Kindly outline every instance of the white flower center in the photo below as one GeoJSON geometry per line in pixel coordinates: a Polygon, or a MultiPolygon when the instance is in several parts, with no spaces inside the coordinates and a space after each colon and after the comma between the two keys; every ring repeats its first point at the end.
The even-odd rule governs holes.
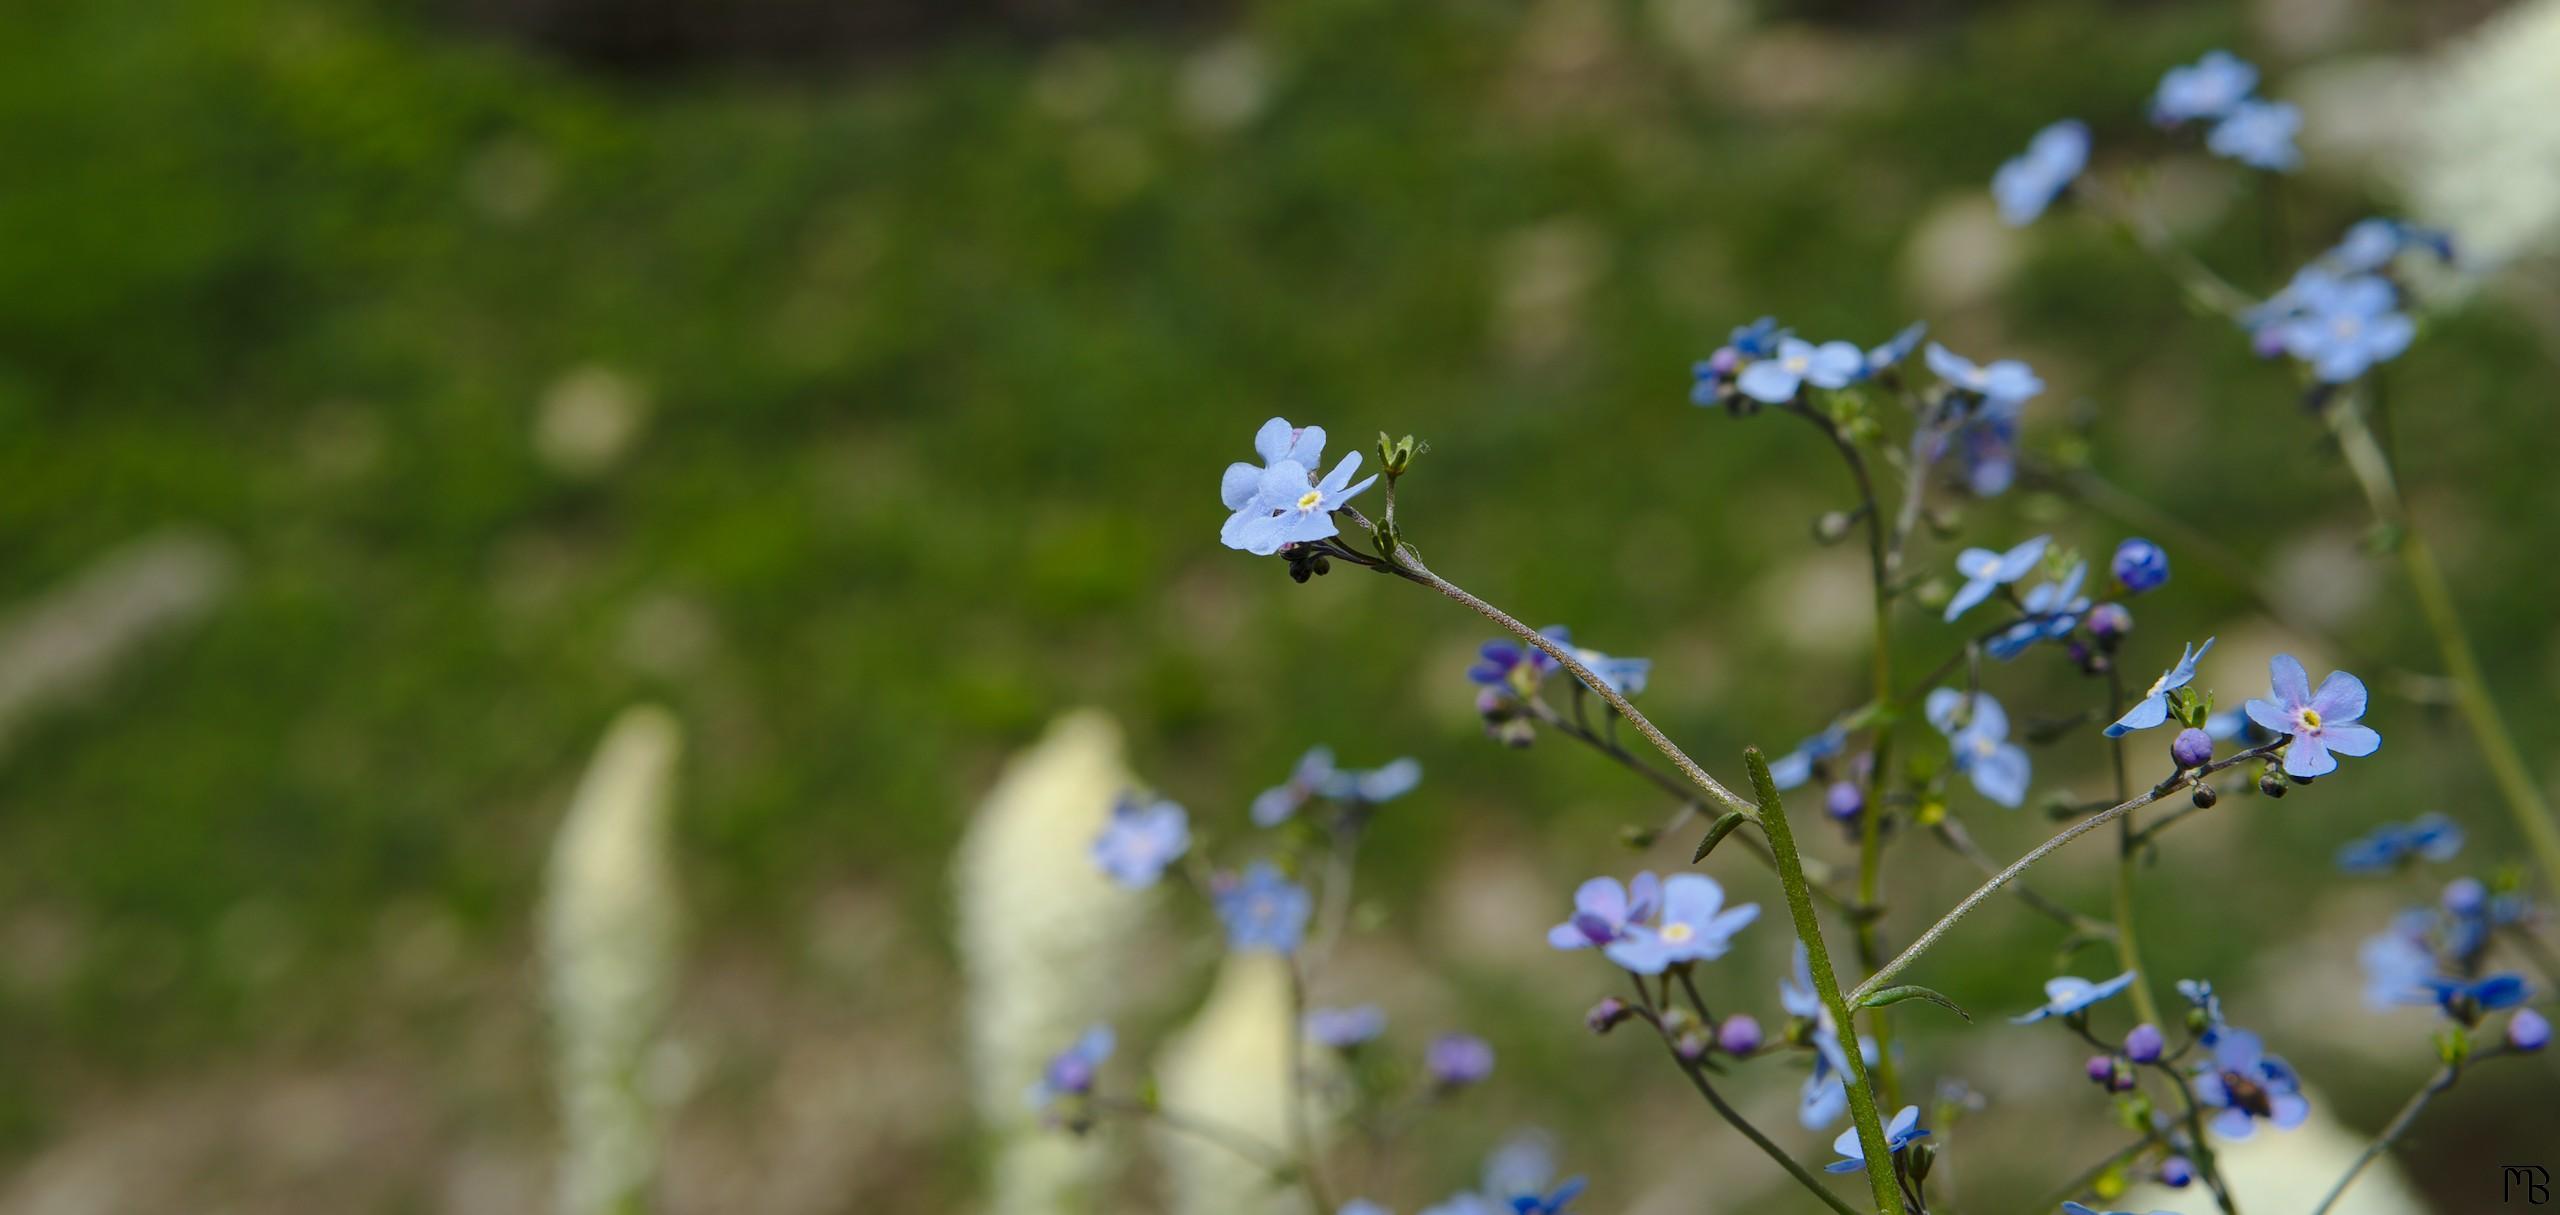
{"type": "Polygon", "coordinates": [[[1663,926],[1659,934],[1664,941],[1675,944],[1686,943],[1695,937],[1695,930],[1689,923],[1675,921],[1663,926]]]}
{"type": "Polygon", "coordinates": [[[2297,723],[2306,732],[2316,734],[2321,731],[2323,720],[2320,714],[2316,709],[2305,707],[2297,712],[2297,723]]]}
{"type": "Polygon", "coordinates": [[[1320,490],[1310,488],[1297,502],[1296,509],[1302,512],[1308,512],[1316,510],[1322,502],[1322,495],[1320,490]]]}

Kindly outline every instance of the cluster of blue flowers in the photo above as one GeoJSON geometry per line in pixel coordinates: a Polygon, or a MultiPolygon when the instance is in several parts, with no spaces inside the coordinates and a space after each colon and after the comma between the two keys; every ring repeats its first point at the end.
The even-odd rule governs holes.
{"type": "MultiPolygon", "coordinates": [[[[1486,1159],[1478,1188],[1457,1194],[1421,1211],[1419,1215],[1561,1215],[1586,1187],[1585,1178],[1578,1175],[1557,1180],[1552,1147],[1543,1135],[1532,1133],[1512,1137],[1486,1159]]],[[[1340,1206],[1336,1215],[1394,1215],[1390,1208],[1367,1199],[1355,1199],[1340,1206]]]]}
{"type": "MultiPolygon", "coordinates": [[[[1539,723],[1565,723],[1541,697],[1549,679],[1563,667],[1547,650],[1499,638],[1483,644],[1466,677],[1477,686],[1475,708],[1489,736],[1511,747],[1526,747],[1533,741],[1539,723]]],[[[1552,625],[1538,631],[1541,638],[1570,654],[1610,690],[1629,699],[1643,693],[1650,683],[1651,659],[1617,656],[1575,644],[1567,626],[1552,625]]],[[[1569,681],[1577,698],[1585,692],[1581,684],[1569,681]]],[[[1577,719],[1573,728],[1586,728],[1577,719]]]]}
{"type": "MultiPolygon", "coordinates": [[[[2547,1038],[2547,1024],[2535,1010],[2523,1007],[2535,991],[2522,973],[2492,968],[2491,962],[2500,932],[2523,932],[2539,914],[2533,904],[2515,891],[2495,892],[2477,877],[2459,876],[2447,882],[2432,905],[2407,908],[2395,915],[2387,929],[2364,940],[2357,956],[2365,977],[2364,1001],[2374,1009],[2431,1005],[2463,1026],[2475,1025],[2488,1013],[2515,1010],[2509,1022],[2510,1044],[2531,1051],[2547,1038]]],[[[2337,865],[2349,874],[2394,874],[2419,861],[2443,863],[2456,859],[2464,841],[2460,829],[2442,815],[2428,815],[2406,824],[2388,824],[2340,849],[2337,865]]]]}

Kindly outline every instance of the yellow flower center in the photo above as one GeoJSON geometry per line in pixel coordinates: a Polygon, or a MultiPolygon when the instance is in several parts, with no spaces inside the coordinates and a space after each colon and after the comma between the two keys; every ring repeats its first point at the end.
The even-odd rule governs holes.
{"type": "Polygon", "coordinates": [[[1695,934],[1694,928],[1687,923],[1675,921],[1664,926],[1659,933],[1664,941],[1675,944],[1684,943],[1692,939],[1695,934]]]}
{"type": "Polygon", "coordinates": [[[1788,371],[1801,375],[1809,368],[1809,360],[1803,356],[1796,356],[1783,359],[1783,365],[1788,371]]]}
{"type": "Polygon", "coordinates": [[[2322,727],[2322,717],[2316,709],[2306,707],[2300,710],[2299,720],[2303,727],[2309,730],[2316,731],[2322,727]]]}
{"type": "Polygon", "coordinates": [[[1302,512],[1315,510],[1320,504],[1322,500],[1321,491],[1311,488],[1297,501],[1297,509],[1302,512]]]}
{"type": "Polygon", "coordinates": [[[2360,319],[2350,316],[2343,316],[2333,319],[2333,329],[2336,335],[2342,339],[2354,337],[2360,329],[2360,319]]]}
{"type": "Polygon", "coordinates": [[[1977,756],[1987,758],[1996,752],[1998,743],[1987,737],[1977,735],[1972,741],[1972,749],[1977,756]]]}

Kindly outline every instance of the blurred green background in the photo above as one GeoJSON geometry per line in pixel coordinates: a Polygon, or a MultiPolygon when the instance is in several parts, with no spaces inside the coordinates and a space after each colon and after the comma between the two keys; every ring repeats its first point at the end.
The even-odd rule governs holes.
{"type": "MultiPolygon", "coordinates": [[[[1504,1049],[1498,1083],[1419,1148],[1406,1208],[1455,1184],[1503,1126],[1544,1121],[1602,1181],[1594,1209],[1634,1209],[1655,1148],[1707,1126],[1642,1044],[1581,1033],[1592,973],[1466,947],[1475,906],[1541,929],[1587,872],[1632,866],[1616,830],[1663,812],[1649,789],[1557,745],[1508,754],[1481,739],[1460,671],[1484,628],[1416,589],[1346,570],[1307,586],[1216,544],[1215,476],[1272,414],[1330,427],[1338,453],[1387,428],[1430,443],[1402,498],[1406,527],[1440,570],[1535,623],[1570,621],[1588,645],[1657,659],[1651,709],[1730,781],[1746,742],[1781,750],[1863,695],[1865,604],[1857,553],[1814,546],[1807,525],[1849,490],[1810,430],[1690,408],[1686,370],[1734,325],[1771,311],[1813,336],[1877,342],[1917,315],[1962,352],[2029,357],[2047,380],[2030,445],[2068,453],[2226,544],[2362,656],[2425,671],[2432,652],[2291,386],[2119,241],[2069,214],[2017,235],[1988,219],[1988,173],[2053,116],[2089,118],[2108,167],[2158,157],[2178,228],[2238,281],[2264,288],[2389,195],[2324,166],[2269,191],[2151,133],[2140,108],[2160,70],[2220,44],[2290,67],[2431,46],[2487,10],[2354,3],[1739,6],[1722,0],[1322,1],[1203,10],[883,11],[879,26],[660,14],[252,0],[19,6],[0,63],[0,594],[38,606],[118,554],[180,555],[170,624],[121,630],[112,593],[0,640],[0,1171],[7,1210],[126,1185],[103,1209],[506,1209],[542,1199],[550,1128],[530,931],[549,832],[605,720],[637,698],[671,704],[691,734],[678,824],[693,936],[679,1017],[710,1060],[676,1131],[677,1209],[961,1210],[975,1190],[975,1143],[941,1025],[956,1009],[945,857],[1002,758],[1069,706],[1103,705],[1129,726],[1139,769],[1232,840],[1248,798],[1318,740],[1361,765],[1414,753],[1431,776],[1380,824],[1366,872],[1382,952],[1445,973],[1438,1001],[1504,1049]],[[94,672],[47,676],[93,632],[110,638],[94,672]],[[943,1061],[886,1080],[862,1063],[902,1049],[943,1061]]],[[[2214,974],[2270,1036],[2348,1021],[2285,1047],[2352,1128],[2375,1128],[2428,1067],[2425,1017],[2373,1018],[2355,1002],[2352,948],[2404,894],[2330,874],[2334,846],[2375,821],[2447,809],[2492,864],[2511,840],[2457,721],[2394,698],[2375,709],[2387,750],[2281,806],[2244,798],[2171,841],[2145,895],[2161,972],[2214,974]]],[[[2527,308],[2488,294],[2441,314],[2390,377],[2409,477],[2533,763],[2551,776],[2560,662],[2549,606],[2552,351],[2527,308]]],[[[2449,1212],[2560,1135],[2539,1064],[2484,1077],[2430,1117],[2417,1179],[2449,1212]]],[[[2225,702],[2253,692],[2280,633],[2237,582],[2172,546],[2181,577],[2138,604],[2138,670],[2215,631],[2225,702]]],[[[2051,927],[2006,905],[1921,975],[1986,1014],[2025,1005],[2051,964],[2051,927]]],[[[2131,529],[2028,491],[1968,511],[1965,538],[2002,544],[2044,528],[2098,556],[2131,529]]],[[[1905,1068],[2001,1092],[2019,1030],[1957,1035],[1923,1009],[1905,1068]]],[[[1961,862],[1911,842],[1890,893],[1905,932],[1971,882],[1961,862]]],[[[2107,1116],[2063,1050],[2057,1078],[2007,1082],[2100,1141],[2107,1116]]],[[[2048,658],[1993,675],[2012,708],[2089,694],[2048,658]]],[[[2042,836],[2038,816],[1956,807],[2002,857],[2042,836]]],[[[2039,759],[2048,782],[2095,790],[2102,751],[2080,739],[2039,759]]],[[[1740,998],[1771,1015],[1776,933],[1734,964],[1740,998]]],[[[1925,670],[1960,634],[1910,619],[1905,668],[1925,670]]],[[[2095,911],[2104,883],[2088,857],[2044,884],[2095,911]]],[[[1774,905],[1765,875],[1732,862],[1720,873],[1774,905]]],[[[2079,1159],[2024,1161],[2048,1183],[2079,1159]]]]}

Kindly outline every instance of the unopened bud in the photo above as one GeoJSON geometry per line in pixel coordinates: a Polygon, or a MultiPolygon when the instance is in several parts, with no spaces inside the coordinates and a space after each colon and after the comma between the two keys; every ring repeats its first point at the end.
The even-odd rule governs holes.
{"type": "Polygon", "coordinates": [[[2258,784],[2259,792],[2271,798],[2281,798],[2289,791],[2289,787],[2281,777],[2273,772],[2268,772],[2260,777],[2258,784]]]}
{"type": "Polygon", "coordinates": [[[1613,997],[1606,997],[1594,1004],[1587,1012],[1585,1018],[1586,1025],[1594,1034],[1606,1034],[1632,1015],[1629,1006],[1623,1001],[1613,997]]]}
{"type": "Polygon", "coordinates": [[[1739,1056],[1748,1055],[1758,1050],[1763,1040],[1761,1028],[1756,1020],[1747,1014],[1733,1014],[1725,1019],[1718,1031],[1717,1045],[1727,1053],[1739,1056]]]}
{"type": "Polygon", "coordinates": [[[2218,794],[2212,785],[2199,782],[2191,791],[2191,801],[2198,809],[2210,809],[2218,800],[2218,794]]]}
{"type": "Polygon", "coordinates": [[[2189,769],[2203,766],[2211,761],[2214,748],[2213,740],[2205,731],[2190,727],[2178,733],[2171,742],[2170,750],[2173,761],[2182,769],[2189,769]]]}

